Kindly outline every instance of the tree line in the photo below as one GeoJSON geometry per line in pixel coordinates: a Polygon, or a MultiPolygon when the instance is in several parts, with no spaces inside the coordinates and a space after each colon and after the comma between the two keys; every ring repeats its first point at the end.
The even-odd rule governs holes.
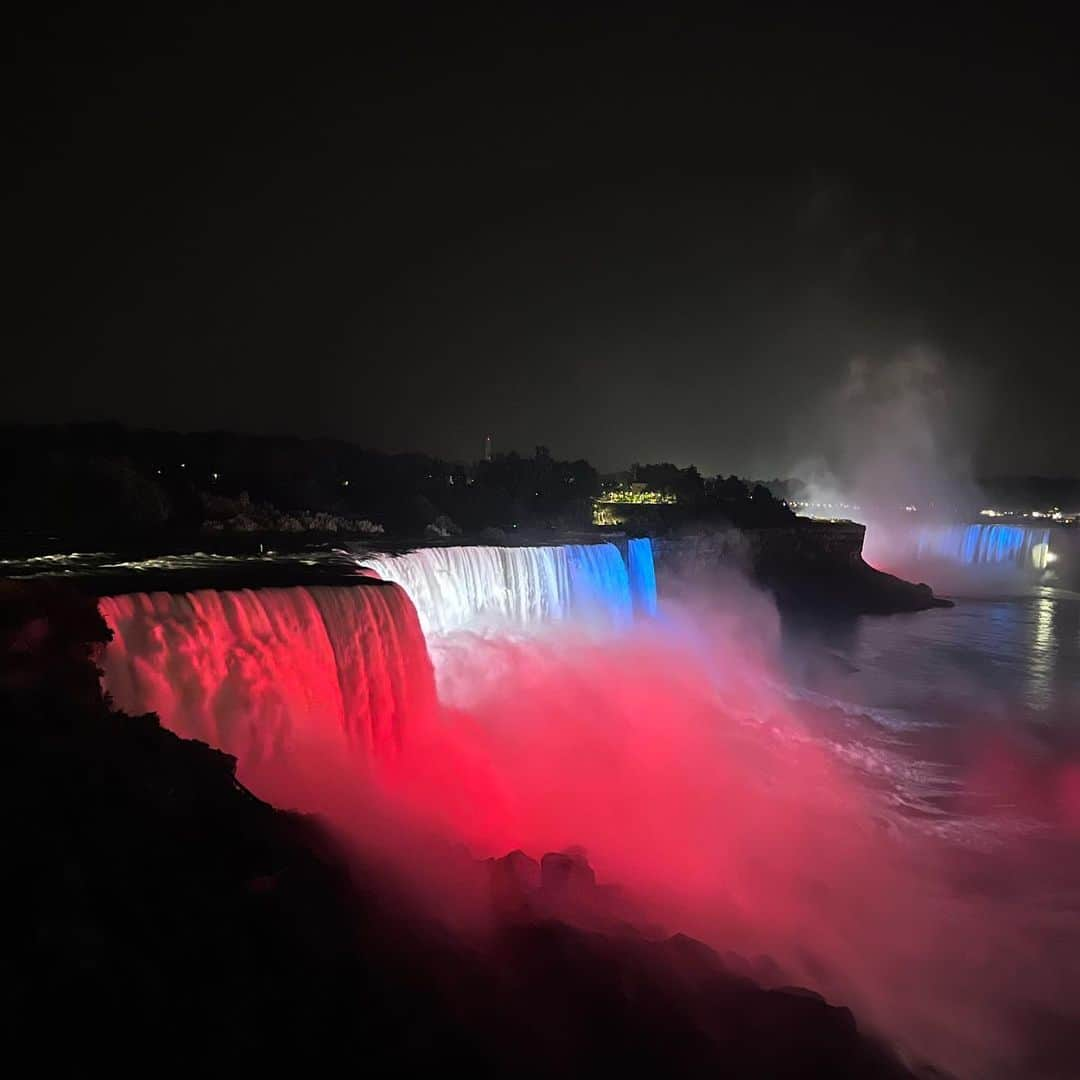
{"type": "MultiPolygon", "coordinates": [[[[317,513],[378,522],[389,534],[418,535],[429,529],[473,533],[488,528],[587,528],[592,504],[604,487],[597,469],[586,460],[562,460],[540,445],[529,456],[512,451],[467,466],[418,453],[383,453],[340,440],[218,432],[190,434],[136,429],[110,423],[0,427],[0,450],[6,463],[0,486],[5,534],[52,533],[67,537],[198,531],[210,520],[229,517],[237,508],[263,507],[286,514],[317,513]]],[[[673,494],[688,513],[728,512],[728,518],[776,518],[786,511],[761,484],[753,488],[734,476],[705,479],[693,468],[658,463],[632,466],[633,481],[673,494]]]]}

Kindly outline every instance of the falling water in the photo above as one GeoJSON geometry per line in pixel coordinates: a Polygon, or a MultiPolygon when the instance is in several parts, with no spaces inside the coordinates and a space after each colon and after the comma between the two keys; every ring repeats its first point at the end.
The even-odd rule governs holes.
{"type": "Polygon", "coordinates": [[[133,713],[155,711],[167,727],[184,736],[201,739],[238,757],[241,778],[247,780],[299,761],[331,760],[345,754],[365,761],[394,755],[415,725],[422,724],[435,702],[432,668],[415,611],[407,596],[396,586],[371,583],[354,587],[313,586],[254,590],[138,593],[101,598],[101,610],[115,636],[103,657],[105,685],[118,707],[133,713]]]}
{"type": "Polygon", "coordinates": [[[655,612],[655,579],[649,540],[630,541],[627,566],[614,544],[508,548],[482,547],[429,549],[364,561],[386,582],[339,586],[135,593],[102,598],[100,607],[115,636],[103,659],[106,687],[119,707],[131,713],[155,711],[170,730],[217,746],[239,758],[240,776],[249,782],[267,777],[298,770],[299,763],[356,758],[363,762],[390,757],[436,707],[435,682],[424,634],[438,636],[463,627],[520,626],[567,619],[611,627],[626,626],[634,612],[655,612]]]}
{"type": "Polygon", "coordinates": [[[966,565],[1011,565],[1021,569],[1042,570],[1046,568],[1050,539],[1050,529],[1008,525],[980,525],[925,526],[919,530],[916,538],[918,558],[943,560],[966,565]]]}
{"type": "MultiPolygon", "coordinates": [[[[403,555],[365,556],[360,562],[384,579],[401,585],[415,604],[424,633],[429,636],[460,630],[504,626],[525,626],[570,618],[617,626],[627,624],[634,608],[630,575],[619,551],[612,543],[539,547],[456,547],[420,549],[403,555]]],[[[647,541],[637,541],[631,568],[644,609],[650,602],[651,544],[647,541]],[[641,544],[649,545],[646,570],[646,556],[641,544]]],[[[653,581],[651,603],[655,607],[655,585],[653,581]]]]}
{"type": "Polygon", "coordinates": [[[635,613],[650,616],[657,614],[657,592],[654,561],[651,539],[646,538],[628,540],[627,562],[631,593],[635,613]]]}
{"type": "MultiPolygon", "coordinates": [[[[391,757],[398,768],[391,806],[494,854],[518,847],[536,852],[583,843],[600,871],[654,901],[665,922],[722,948],[774,957],[783,975],[847,1003],[912,1053],[965,1076],[1033,1075],[1059,1044],[1065,1057],[1076,1026],[1076,837],[1080,835],[1080,764],[975,744],[972,766],[933,759],[939,729],[921,723],[882,734],[876,715],[796,706],[779,689],[741,592],[730,597],[738,621],[690,626],[643,620],[631,634],[580,633],[578,614],[616,626],[656,606],[650,543],[631,542],[624,559],[612,544],[559,548],[443,548],[363,560],[393,583],[121,595],[101,601],[116,637],[103,656],[107,687],[126,711],[156,710],[168,727],[236,754],[241,779],[276,804],[323,810],[337,770],[361,788],[364,762],[391,757]],[[448,629],[564,620],[551,635],[462,635],[448,629]],[[441,722],[425,722],[436,705],[433,673],[422,625],[440,662],[441,722]],[[988,810],[984,791],[1005,802],[1005,811],[988,810]],[[977,813],[965,810],[968,771],[977,813]]],[[[1018,541],[982,525],[967,548],[938,534],[936,551],[973,563],[1032,564],[1050,538],[1037,529],[1018,541]]],[[[1075,617],[1038,608],[1031,631],[1036,641],[1073,641],[1075,617]]],[[[445,882],[435,874],[430,885],[445,905],[445,882]]],[[[909,681],[934,682],[913,668],[909,681]]]]}

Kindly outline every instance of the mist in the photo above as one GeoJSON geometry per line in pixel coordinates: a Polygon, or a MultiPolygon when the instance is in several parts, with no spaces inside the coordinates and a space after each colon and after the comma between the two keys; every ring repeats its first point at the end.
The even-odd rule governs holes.
{"type": "MultiPolygon", "coordinates": [[[[603,901],[562,907],[553,915],[586,928],[633,925],[650,938],[686,933],[709,944],[765,985],[807,987],[853,1009],[861,1026],[896,1046],[908,1062],[980,1077],[1060,1076],[1060,1062],[1074,1060],[1080,1011],[1072,990],[1080,958],[1080,752],[1064,742],[1048,753],[990,692],[969,686],[965,718],[947,729],[948,755],[939,753],[945,729],[883,723],[874,713],[805,694],[791,676],[791,642],[772,600],[731,570],[665,584],[662,614],[630,624],[565,621],[421,635],[411,603],[391,585],[376,591],[395,598],[396,639],[411,651],[392,649],[395,693],[409,694],[394,731],[373,742],[349,732],[343,690],[365,702],[364,667],[353,655],[336,660],[329,643],[308,630],[297,639],[292,605],[263,596],[267,620],[224,680],[208,671],[207,645],[186,618],[172,626],[172,683],[149,678],[126,708],[157,708],[169,724],[204,723],[207,704],[227,705],[214,740],[239,756],[239,780],[273,804],[322,815],[355,850],[365,882],[374,864],[428,924],[470,945],[483,942],[500,924],[483,861],[518,850],[533,858],[570,850],[594,869],[603,901]],[[322,682],[298,676],[316,668],[328,674],[322,682]]],[[[379,645],[371,625],[348,621],[342,638],[362,649],[379,645]]],[[[337,610],[335,590],[314,591],[309,600],[337,610]]],[[[222,645],[232,622],[214,619],[222,645]]],[[[127,609],[107,603],[114,626],[127,609]]]]}
{"type": "Polygon", "coordinates": [[[977,502],[976,453],[984,412],[985,390],[972,374],[929,345],[913,345],[885,355],[855,355],[848,361],[843,380],[826,392],[810,410],[803,431],[809,452],[794,462],[794,473],[809,481],[812,501],[857,506],[862,514],[897,512],[907,505],[916,505],[921,513],[945,513],[977,502]]]}
{"type": "MultiPolygon", "coordinates": [[[[1068,995],[1071,975],[1080,957],[1080,932],[1050,900],[1061,843],[1076,855],[1075,773],[1059,772],[1060,803],[1041,807],[1051,815],[1053,861],[1042,865],[1030,838],[1017,836],[988,855],[959,824],[953,837],[900,815],[890,771],[907,768],[902,758],[883,755],[869,775],[846,764],[859,740],[822,738],[806,709],[793,705],[768,657],[741,646],[737,625],[724,632],[714,624],[696,650],[686,646],[699,632],[676,620],[614,641],[581,640],[573,635],[529,642],[497,640],[463,642],[450,683],[470,702],[458,717],[448,715],[416,760],[424,762],[423,781],[413,787],[425,810],[480,854],[497,854],[519,847],[532,854],[582,845],[601,879],[630,888],[653,919],[724,949],[775,959],[782,982],[807,985],[852,1006],[863,1021],[897,1042],[908,1055],[968,1075],[1008,1075],[1029,1062],[1034,1026],[1079,1019],[1068,995]]],[[[1019,749],[997,747],[992,757],[1015,778],[1031,769],[1019,749]]],[[[988,756],[971,753],[984,770],[988,756]]]]}
{"type": "MultiPolygon", "coordinates": [[[[980,451],[991,434],[993,380],[987,374],[928,345],[912,345],[889,354],[852,356],[843,378],[811,408],[801,434],[811,451],[795,463],[793,473],[806,481],[806,506],[797,508],[814,517],[853,519],[867,526],[863,554],[871,565],[909,580],[924,581],[940,593],[971,596],[1018,593],[1030,587],[1033,569],[1047,569],[1028,549],[1046,541],[1037,537],[1012,538],[1023,547],[1024,559],[1010,555],[1000,566],[988,561],[969,566],[948,548],[979,542],[979,535],[949,537],[943,530],[978,522],[980,511],[994,502],[979,483],[980,451]]],[[[1041,575],[1052,584],[1054,573],[1041,575]]]]}
{"type": "MultiPolygon", "coordinates": [[[[658,934],[684,932],[746,959],[757,977],[773,985],[804,985],[854,1009],[862,1026],[890,1040],[911,1064],[929,1063],[964,1076],[1050,1075],[1075,1047],[1071,1028],[1080,1018],[1071,985],[1080,956],[1080,930],[1072,914],[1080,876],[1080,757],[1047,759],[1033,746],[970,726],[961,737],[953,799],[946,810],[918,798],[925,768],[917,749],[861,718],[796,697],[778,662],[779,622],[771,603],[735,576],[691,610],[668,603],[663,618],[617,635],[568,626],[529,635],[454,633],[431,642],[441,705],[431,725],[413,732],[401,757],[357,773],[341,761],[314,763],[306,781],[291,771],[287,787],[333,820],[359,849],[390,867],[428,917],[468,935],[485,934],[495,919],[476,875],[476,861],[520,849],[532,857],[566,849],[585,854],[602,885],[619,888],[616,915],[658,934]],[[986,816],[987,792],[1001,819],[986,816]]],[[[588,926],[596,911],[559,913],[588,926]]]]}

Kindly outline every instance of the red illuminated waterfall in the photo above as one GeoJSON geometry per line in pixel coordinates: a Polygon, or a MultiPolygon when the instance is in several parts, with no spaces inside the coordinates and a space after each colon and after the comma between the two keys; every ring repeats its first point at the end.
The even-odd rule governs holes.
{"type": "Polygon", "coordinates": [[[423,724],[436,703],[432,669],[414,607],[405,593],[395,585],[371,583],[348,588],[320,586],[230,591],[201,590],[185,594],[139,593],[102,598],[100,608],[115,635],[103,658],[105,684],[118,707],[130,712],[156,711],[165,725],[182,736],[199,738],[238,757],[240,777],[263,794],[286,794],[283,777],[298,783],[297,769],[317,769],[329,762],[366,761],[395,755],[413,725],[423,724]]]}

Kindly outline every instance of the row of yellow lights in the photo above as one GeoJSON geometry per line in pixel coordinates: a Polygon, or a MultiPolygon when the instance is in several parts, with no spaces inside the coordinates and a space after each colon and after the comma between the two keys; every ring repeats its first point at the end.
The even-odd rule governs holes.
{"type": "Polygon", "coordinates": [[[1046,519],[1056,521],[1072,521],[1074,517],[1063,513],[1060,508],[1054,507],[1049,510],[1043,511],[1034,510],[1026,512],[1010,511],[1012,510],[1001,511],[994,509],[980,509],[980,515],[993,518],[1002,517],[1029,517],[1035,519],[1046,519]]]}
{"type": "Polygon", "coordinates": [[[668,493],[652,491],[633,491],[613,490],[602,495],[597,501],[604,503],[644,504],[675,504],[677,500],[676,496],[668,493]]]}

